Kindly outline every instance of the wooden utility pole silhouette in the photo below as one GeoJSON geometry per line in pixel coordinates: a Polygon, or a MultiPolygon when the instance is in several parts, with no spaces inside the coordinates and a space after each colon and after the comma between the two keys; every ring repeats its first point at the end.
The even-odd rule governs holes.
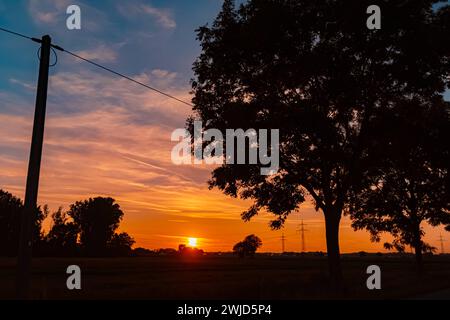
{"type": "Polygon", "coordinates": [[[282,253],[286,252],[285,251],[285,239],[286,239],[284,234],[283,232],[281,237],[282,247],[282,253]]]}
{"type": "Polygon", "coordinates": [[[305,234],[305,231],[309,231],[303,227],[307,224],[304,224],[303,220],[302,219],[300,226],[299,224],[299,229],[297,229],[297,233],[298,231],[301,235],[301,252],[306,252],[305,234]]]}
{"type": "Polygon", "coordinates": [[[49,35],[44,35],[41,40],[35,39],[32,40],[41,43],[39,74],[35,107],[34,121],[29,161],[26,188],[24,207],[21,218],[21,225],[20,238],[17,268],[17,294],[19,299],[26,299],[30,298],[31,267],[32,247],[32,232],[36,217],[38,191],[40,170],[42,151],[44,131],[46,107],[50,55],[51,45],[51,39],[49,35]]]}
{"type": "Polygon", "coordinates": [[[440,240],[439,238],[441,249],[441,254],[445,254],[444,248],[444,244],[445,240],[443,238],[441,233],[440,236],[440,240]]]}

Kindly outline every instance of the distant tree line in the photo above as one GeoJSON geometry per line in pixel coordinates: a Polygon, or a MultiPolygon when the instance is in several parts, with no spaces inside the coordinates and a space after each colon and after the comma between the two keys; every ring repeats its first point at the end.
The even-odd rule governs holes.
{"type": "MultiPolygon", "coordinates": [[[[33,254],[40,256],[124,256],[131,254],[131,247],[135,242],[133,238],[125,232],[120,233],[116,232],[124,215],[119,205],[111,198],[96,197],[76,202],[70,206],[68,211],[63,211],[62,207],[50,215],[48,206],[36,207],[33,229],[33,254]],[[42,224],[47,216],[51,216],[52,223],[48,233],[43,233],[42,224]]],[[[23,202],[18,198],[7,192],[0,190],[0,256],[17,256],[20,231],[20,218],[23,208],[23,202]]]]}
{"type": "Polygon", "coordinates": [[[177,253],[183,256],[203,256],[204,254],[204,250],[192,247],[187,246],[184,244],[180,244],[178,247],[178,251],[177,253]]]}

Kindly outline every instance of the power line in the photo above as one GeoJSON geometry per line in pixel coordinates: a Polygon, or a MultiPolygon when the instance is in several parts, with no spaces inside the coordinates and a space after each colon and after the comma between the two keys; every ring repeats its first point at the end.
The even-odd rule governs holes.
{"type": "MultiPolygon", "coordinates": [[[[176,97],[163,91],[143,83],[123,74],[112,69],[95,62],[89,59],[83,57],[75,53],[65,49],[57,45],[52,45],[52,48],[66,53],[95,66],[125,79],[135,83],[148,89],[158,93],[176,101],[182,103],[191,107],[193,107],[192,103],[187,102],[176,97]]],[[[3,31],[8,33],[14,35],[21,37],[40,43],[42,41],[39,39],[33,38],[23,34],[7,29],[0,27],[0,31],[3,31]]]]}
{"type": "Polygon", "coordinates": [[[17,36],[25,38],[31,40],[33,40],[33,38],[20,33],[16,32],[0,27],[0,30],[17,36]]]}
{"type": "Polygon", "coordinates": [[[173,96],[160,90],[145,84],[141,82],[127,76],[111,69],[107,67],[101,65],[81,56],[57,46],[53,46],[54,48],[67,53],[75,57],[93,65],[104,70],[121,77],[133,82],[153,91],[184,104],[193,107],[193,105],[187,102],[173,96]]]}

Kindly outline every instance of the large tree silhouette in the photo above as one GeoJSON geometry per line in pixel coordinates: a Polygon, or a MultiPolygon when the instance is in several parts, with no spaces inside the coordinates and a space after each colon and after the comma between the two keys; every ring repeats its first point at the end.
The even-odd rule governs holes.
{"type": "Polygon", "coordinates": [[[108,243],[112,241],[116,230],[119,226],[121,220],[124,214],[114,199],[110,198],[97,197],[95,198],[77,202],[71,206],[67,214],[72,218],[74,223],[80,232],[80,244],[85,254],[91,256],[99,256],[106,255],[108,251],[108,243]]]}
{"type": "Polygon", "coordinates": [[[382,119],[395,106],[413,98],[433,104],[441,101],[450,68],[448,56],[448,17],[432,10],[432,5],[438,1],[379,1],[382,11],[382,30],[370,30],[366,29],[366,8],[378,1],[349,0],[345,1],[269,0],[265,1],[251,0],[236,10],[232,1],[226,0],[220,13],[212,25],[199,28],[198,37],[203,51],[194,65],[195,78],[192,82],[194,97],[194,115],[188,122],[189,129],[194,119],[202,120],[204,129],[269,128],[280,129],[280,171],[271,177],[262,176],[258,165],[223,165],[213,171],[210,186],[217,187],[230,196],[254,200],[252,207],[241,215],[246,222],[262,210],[267,210],[276,216],[271,228],[280,228],[290,213],[310,197],[325,217],[326,241],[332,284],[339,285],[342,279],[339,244],[339,225],[343,213],[352,198],[369,183],[367,176],[376,172],[377,161],[369,157],[381,134],[387,134],[391,128],[384,126],[382,119]]]}

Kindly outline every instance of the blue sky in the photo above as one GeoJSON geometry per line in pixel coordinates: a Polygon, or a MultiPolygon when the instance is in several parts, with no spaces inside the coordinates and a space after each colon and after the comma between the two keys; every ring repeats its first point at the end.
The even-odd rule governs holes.
{"type": "MultiPolygon", "coordinates": [[[[53,38],[53,42],[72,51],[92,50],[99,47],[114,52],[115,59],[104,59],[105,64],[130,74],[134,74],[146,69],[163,69],[178,73],[181,81],[189,80],[193,61],[199,52],[194,30],[214,18],[221,6],[221,0],[171,1],[116,1],[112,0],[102,1],[64,1],[32,0],[9,1],[1,0],[0,5],[0,24],[36,37],[49,33],[53,38]],[[82,29],[69,31],[65,25],[66,9],[69,4],[79,4],[82,14],[82,29]]],[[[0,78],[0,87],[14,90],[15,86],[7,82],[9,77],[31,81],[35,80],[36,62],[35,45],[18,38],[7,38],[7,35],[2,35],[0,45],[0,65],[4,74],[11,76],[0,78]]]]}
{"type": "MultiPolygon", "coordinates": [[[[89,57],[98,57],[94,60],[130,75],[135,75],[150,70],[158,69],[176,73],[176,77],[172,82],[185,87],[192,76],[192,63],[199,52],[199,45],[195,38],[195,29],[204,24],[212,21],[220,9],[222,0],[198,0],[194,1],[174,0],[169,1],[157,0],[148,1],[142,0],[119,1],[115,0],[94,1],[44,0],[0,0],[0,25],[37,37],[46,34],[51,34],[54,43],[76,52],[87,53],[89,57]],[[66,9],[69,4],[78,4],[82,11],[82,29],[69,31],[65,26],[66,9]]],[[[0,37],[0,66],[3,75],[0,79],[0,89],[23,95],[31,92],[24,92],[23,87],[18,86],[18,81],[30,84],[35,81],[37,72],[36,44],[3,34],[0,37]]],[[[56,67],[56,71],[77,69],[81,66],[72,59],[65,59],[56,67]]],[[[450,100],[450,93],[445,96],[450,100]]]]}

